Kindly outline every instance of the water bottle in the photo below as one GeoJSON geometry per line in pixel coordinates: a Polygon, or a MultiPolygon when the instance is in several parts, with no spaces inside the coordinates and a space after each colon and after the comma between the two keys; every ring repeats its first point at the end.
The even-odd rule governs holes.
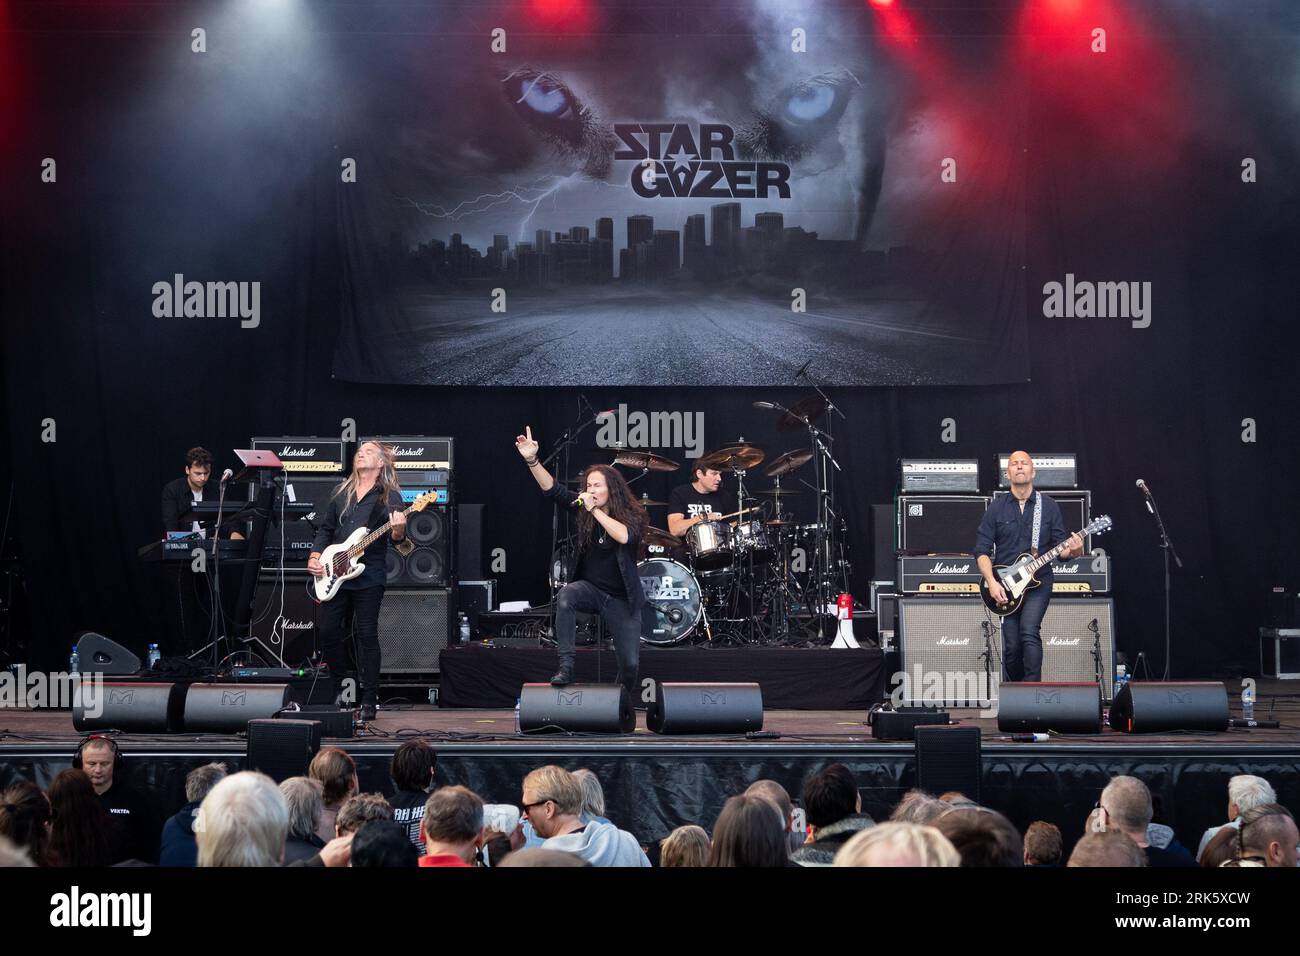
{"type": "Polygon", "coordinates": [[[78,645],[73,644],[69,662],[69,674],[79,674],[80,672],[78,645]]]}
{"type": "Polygon", "coordinates": [[[160,653],[158,645],[155,643],[148,644],[148,668],[155,669],[160,659],[160,653]]]}
{"type": "Polygon", "coordinates": [[[459,637],[460,643],[465,644],[470,641],[470,624],[468,619],[464,612],[459,612],[459,637]]]}
{"type": "Polygon", "coordinates": [[[520,713],[521,699],[517,697],[514,715],[514,729],[516,734],[520,734],[520,713]]]}
{"type": "Polygon", "coordinates": [[[1241,698],[1244,719],[1250,720],[1254,718],[1254,708],[1255,698],[1253,681],[1244,682],[1241,698]]]}
{"type": "Polygon", "coordinates": [[[1114,686],[1114,696],[1118,697],[1120,690],[1128,683],[1130,678],[1125,664],[1118,664],[1116,668],[1116,674],[1114,686]]]}

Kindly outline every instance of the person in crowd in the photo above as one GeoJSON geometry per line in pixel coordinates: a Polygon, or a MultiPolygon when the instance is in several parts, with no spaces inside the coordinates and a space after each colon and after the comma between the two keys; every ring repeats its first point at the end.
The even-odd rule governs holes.
{"type": "Polygon", "coordinates": [[[255,771],[244,771],[226,777],[217,783],[202,802],[195,827],[198,867],[265,867],[282,865],[289,826],[288,806],[281,792],[270,777],[255,771]]]}
{"type": "Polygon", "coordinates": [[[780,867],[794,865],[790,859],[785,832],[770,800],[756,796],[737,795],[728,799],[714,826],[709,854],[705,865],[709,867],[780,867]]]}
{"type": "Polygon", "coordinates": [[[6,836],[0,835],[0,869],[36,867],[36,865],[25,849],[17,845],[6,836]]]}
{"type": "Polygon", "coordinates": [[[1059,828],[1052,824],[1044,821],[1034,821],[1025,832],[1023,843],[1023,861],[1025,866],[1036,867],[1060,867],[1063,856],[1063,843],[1059,828]]]}
{"type": "Polygon", "coordinates": [[[1241,865],[1294,868],[1297,864],[1297,848],[1300,843],[1300,835],[1294,817],[1286,807],[1276,803],[1269,803],[1253,807],[1241,814],[1241,824],[1238,829],[1239,841],[1239,855],[1241,865]]]}
{"type": "Polygon", "coordinates": [[[832,865],[839,867],[958,867],[962,864],[960,855],[952,843],[935,828],[911,823],[890,821],[861,831],[844,844],[835,857],[832,865]]]}
{"type": "Polygon", "coordinates": [[[196,866],[197,848],[194,831],[194,823],[202,801],[217,783],[227,775],[227,768],[222,762],[212,762],[193,769],[186,776],[186,804],[164,824],[161,836],[159,861],[160,865],[168,867],[192,867],[196,866]]]}
{"type": "Polygon", "coordinates": [[[382,821],[393,822],[393,808],[382,795],[371,793],[358,793],[348,798],[340,807],[336,817],[336,836],[342,836],[355,832],[362,823],[373,821],[382,821]]]}
{"type": "Polygon", "coordinates": [[[836,854],[847,841],[859,832],[875,824],[871,817],[861,813],[861,800],[855,779],[850,771],[841,764],[833,764],[808,779],[803,788],[802,801],[809,826],[809,841],[792,855],[792,860],[801,866],[831,866],[836,854]]]}
{"type": "Polygon", "coordinates": [[[419,867],[471,867],[484,838],[484,807],[482,799],[462,785],[438,788],[428,798],[422,820],[422,834],[427,853],[418,860],[419,867]]]}
{"type": "Polygon", "coordinates": [[[520,808],[538,835],[544,839],[543,847],[575,853],[594,866],[616,866],[649,867],[651,863],[634,836],[607,822],[583,822],[581,815],[584,804],[583,786],[574,774],[557,766],[549,765],[533,771],[525,777],[520,808]]]}
{"type": "Polygon", "coordinates": [[[575,854],[563,851],[537,847],[535,848],[525,848],[512,853],[501,863],[502,867],[555,868],[578,867],[590,867],[592,864],[575,854]]]}
{"type": "Polygon", "coordinates": [[[335,826],[337,813],[345,800],[359,790],[355,763],[344,750],[334,747],[326,747],[319,750],[310,763],[308,775],[322,784],[323,809],[316,833],[323,841],[328,842],[336,836],[335,826]]]}
{"type": "Polygon", "coordinates": [[[1098,804],[1100,825],[1107,831],[1118,830],[1130,838],[1146,855],[1149,865],[1153,867],[1192,867],[1196,865],[1191,853],[1181,846],[1158,847],[1151,844],[1148,837],[1148,829],[1152,820],[1153,811],[1150,791],[1142,781],[1132,776],[1121,775],[1112,778],[1103,791],[1098,804]]]}
{"type": "Polygon", "coordinates": [[[285,866],[317,857],[326,844],[319,836],[319,824],[323,809],[323,788],[320,781],[304,776],[289,777],[280,783],[279,788],[286,802],[289,814],[289,828],[285,846],[285,866]]]}
{"type": "Polygon", "coordinates": [[[420,834],[420,823],[429,794],[433,788],[433,779],[436,768],[436,754],[429,742],[421,737],[403,743],[394,754],[390,766],[390,776],[397,791],[388,799],[393,811],[393,821],[406,829],[410,841],[420,854],[424,849],[420,834]]]}
{"type": "Polygon", "coordinates": [[[1147,857],[1141,848],[1122,832],[1116,831],[1087,832],[1076,844],[1066,864],[1068,868],[1081,867],[1143,867],[1148,865],[1147,857]]]}
{"type": "Polygon", "coordinates": [[[1267,780],[1260,776],[1243,774],[1231,777],[1228,782],[1227,823],[1205,829],[1197,848],[1196,858],[1199,863],[1210,841],[1225,827],[1236,828],[1240,826],[1241,815],[1246,811],[1258,806],[1277,802],[1275,790],[1267,780]]]}
{"type": "Polygon", "coordinates": [[[73,760],[73,767],[85,771],[101,804],[107,813],[112,824],[109,836],[113,863],[135,860],[157,864],[161,826],[151,805],[122,777],[122,756],[114,739],[93,734],[83,742],[73,760]]]}
{"type": "Polygon", "coordinates": [[[34,783],[25,781],[14,784],[0,794],[0,836],[9,840],[17,852],[25,852],[32,865],[47,867],[52,818],[50,804],[44,792],[34,783]]]}
{"type": "Polygon", "coordinates": [[[902,822],[928,825],[951,809],[950,805],[919,789],[913,789],[906,793],[895,808],[890,817],[890,822],[902,822]]]}
{"type": "Polygon", "coordinates": [[[711,844],[708,833],[701,827],[693,824],[677,828],[661,841],[660,856],[660,866],[664,868],[695,868],[705,866],[709,856],[711,844]]]}
{"type": "Polygon", "coordinates": [[[350,866],[358,868],[417,868],[419,855],[411,843],[404,827],[391,820],[372,819],[361,822],[354,831],[351,847],[350,866]]]}
{"type": "Polygon", "coordinates": [[[1199,860],[1200,866],[1204,868],[1217,868],[1231,864],[1235,865],[1239,860],[1240,843],[1238,826],[1226,826],[1219,829],[1202,851],[1199,860]]]}
{"type": "Polygon", "coordinates": [[[83,770],[67,769],[56,775],[48,790],[51,814],[51,831],[48,857],[50,865],[80,868],[109,866],[113,861],[110,833],[112,825],[107,812],[99,800],[89,776],[83,770]]]}
{"type": "Polygon", "coordinates": [[[518,807],[506,804],[490,804],[484,806],[484,825],[486,833],[480,857],[484,866],[497,866],[510,853],[525,847],[525,837],[522,816],[518,807]]]}
{"type": "Polygon", "coordinates": [[[804,841],[805,833],[801,823],[797,823],[793,802],[787,790],[775,780],[763,779],[755,782],[746,789],[745,795],[765,797],[776,806],[783,822],[792,854],[804,841]]]}
{"type": "MultiPolygon", "coordinates": [[[[605,815],[605,799],[602,786],[592,770],[581,768],[572,772],[582,788],[583,802],[579,817],[584,826],[591,823],[609,824],[611,822],[605,815]]],[[[526,818],[522,824],[525,843],[527,847],[541,846],[544,840],[532,827],[526,818]]]]}
{"type": "Polygon", "coordinates": [[[938,818],[932,825],[952,843],[960,855],[962,867],[1019,867],[1024,865],[1024,850],[1021,835],[1004,815],[984,807],[967,808],[958,807],[938,818]]]}

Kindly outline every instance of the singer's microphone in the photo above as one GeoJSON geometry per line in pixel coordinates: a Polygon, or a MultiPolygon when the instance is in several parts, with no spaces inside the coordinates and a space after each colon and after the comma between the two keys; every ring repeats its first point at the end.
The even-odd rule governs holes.
{"type": "Polygon", "coordinates": [[[1146,506],[1150,512],[1154,513],[1152,502],[1152,497],[1148,487],[1143,479],[1140,478],[1135,481],[1136,486],[1143,494],[1146,500],[1146,506]]]}
{"type": "Polygon", "coordinates": [[[570,507],[575,509],[584,506],[584,494],[579,494],[574,501],[570,502],[570,507]]]}
{"type": "Polygon", "coordinates": [[[225,484],[233,475],[232,469],[226,468],[223,472],[220,481],[221,484],[225,484]]]}

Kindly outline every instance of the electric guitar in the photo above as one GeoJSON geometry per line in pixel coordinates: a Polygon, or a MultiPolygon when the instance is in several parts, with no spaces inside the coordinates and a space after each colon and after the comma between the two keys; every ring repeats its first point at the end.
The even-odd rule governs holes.
{"type": "MultiPolygon", "coordinates": [[[[1063,541],[1055,547],[1036,557],[1028,553],[1020,555],[1010,566],[996,565],[993,571],[1006,592],[1007,602],[999,603],[990,595],[987,581],[981,578],[979,586],[981,598],[988,609],[997,616],[1007,616],[1019,610],[1029,589],[1038,587],[1041,583],[1036,577],[1037,572],[1065,550],[1067,541],[1063,541]]],[[[1078,533],[1081,538],[1103,533],[1112,528],[1112,518],[1104,515],[1096,518],[1078,533]]]]}
{"type": "MultiPolygon", "coordinates": [[[[369,545],[391,531],[392,519],[372,532],[363,527],[357,529],[344,541],[327,547],[321,554],[320,561],[326,572],[315,578],[314,587],[316,599],[321,602],[326,602],[336,596],[344,582],[356,577],[364,571],[365,565],[357,560],[369,545]]],[[[423,493],[402,513],[406,515],[422,511],[430,504],[436,501],[436,491],[423,493]]]]}

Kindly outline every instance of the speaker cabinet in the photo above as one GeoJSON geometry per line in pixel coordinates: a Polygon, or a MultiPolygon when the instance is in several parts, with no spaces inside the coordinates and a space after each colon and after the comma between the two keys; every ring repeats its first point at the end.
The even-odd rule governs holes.
{"type": "Polygon", "coordinates": [[[522,686],[519,707],[519,724],[521,732],[541,733],[546,732],[597,733],[615,734],[632,732],[635,727],[635,715],[625,687],[618,684],[574,684],[563,687],[554,687],[549,684],[526,684],[522,686]]]}
{"type": "Polygon", "coordinates": [[[184,703],[184,729],[186,733],[199,732],[231,734],[244,732],[250,720],[272,718],[290,703],[290,687],[286,684],[217,683],[217,684],[191,684],[184,703]]]}
{"type": "Polygon", "coordinates": [[[1121,688],[1110,708],[1109,721],[1111,728],[1128,733],[1148,733],[1181,730],[1219,732],[1228,729],[1230,717],[1227,690],[1222,682],[1140,682],[1130,681],[1121,688]]]}
{"type": "Polygon", "coordinates": [[[968,553],[975,547],[977,531],[990,500],[987,496],[953,495],[932,496],[922,495],[902,495],[898,497],[899,550],[906,553],[920,554],[937,553],[968,553]]]}
{"type": "Polygon", "coordinates": [[[255,719],[247,724],[248,737],[245,769],[259,771],[269,776],[278,783],[291,777],[306,775],[311,761],[321,746],[322,726],[320,722],[311,720],[255,719]]]}
{"type": "Polygon", "coordinates": [[[915,728],[914,735],[916,759],[917,788],[937,795],[956,790],[978,803],[981,797],[982,755],[980,728],[974,726],[919,726],[915,728]]]}
{"type": "Polygon", "coordinates": [[[484,504],[458,504],[457,573],[462,580],[477,580],[483,578],[483,559],[484,555],[482,541],[484,504]]]}
{"type": "Polygon", "coordinates": [[[1046,682],[1100,683],[1102,699],[1111,700],[1115,670],[1115,641],[1114,600],[1110,598],[1082,598],[1057,595],[1050,602],[1040,629],[1043,652],[1042,680],[1046,682]],[[1100,656],[1100,667],[1095,652],[1100,656]]]}
{"type": "Polygon", "coordinates": [[[451,569],[450,552],[452,534],[449,512],[447,506],[431,505],[424,510],[408,515],[406,538],[413,546],[405,556],[395,545],[390,545],[387,554],[386,586],[390,589],[401,588],[444,588],[449,586],[451,569]]]}
{"type": "Polygon", "coordinates": [[[82,631],[77,634],[74,641],[78,651],[80,672],[84,674],[97,673],[107,676],[130,676],[141,670],[141,660],[125,647],[96,632],[82,631]]]}
{"type": "Polygon", "coordinates": [[[180,730],[185,696],[185,685],[156,682],[104,682],[97,691],[91,682],[83,682],[73,701],[73,724],[77,731],[84,732],[114,729],[129,733],[167,733],[180,730]]]}
{"type": "Polygon", "coordinates": [[[308,589],[312,580],[311,575],[304,571],[285,571],[283,592],[281,591],[279,573],[263,571],[257,582],[250,628],[252,636],[280,655],[288,667],[296,667],[308,664],[317,652],[317,605],[308,589]]]}
{"type": "Polygon", "coordinates": [[[667,683],[655,681],[655,698],[647,706],[647,726],[652,732],[660,734],[742,734],[763,729],[763,711],[761,689],[758,683],[667,683]]]}
{"type": "Polygon", "coordinates": [[[998,708],[998,728],[1005,732],[1052,732],[1095,735],[1102,732],[1102,702],[1099,684],[1092,683],[1006,682],[1001,684],[998,708]]]}
{"type": "Polygon", "coordinates": [[[430,674],[439,672],[439,655],[448,645],[452,631],[452,592],[446,589],[406,590],[386,590],[380,609],[379,622],[379,640],[381,651],[381,674],[430,674]]]}

